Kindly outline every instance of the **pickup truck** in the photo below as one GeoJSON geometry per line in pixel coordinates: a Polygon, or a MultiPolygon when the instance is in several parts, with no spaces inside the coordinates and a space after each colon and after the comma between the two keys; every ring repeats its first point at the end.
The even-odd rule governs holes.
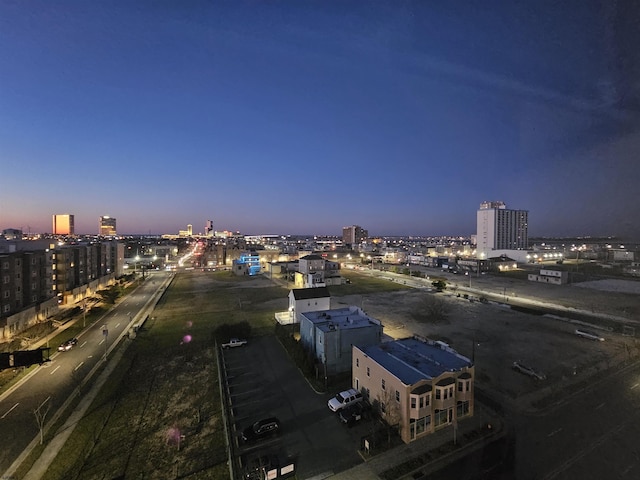
{"type": "Polygon", "coordinates": [[[248,342],[247,341],[247,340],[235,338],[231,338],[229,342],[228,343],[224,343],[220,346],[224,349],[228,349],[229,348],[246,346],[248,342]]]}

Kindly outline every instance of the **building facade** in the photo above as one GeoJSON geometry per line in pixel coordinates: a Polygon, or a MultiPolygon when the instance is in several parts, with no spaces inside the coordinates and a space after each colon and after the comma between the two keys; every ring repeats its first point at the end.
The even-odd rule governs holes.
{"type": "Polygon", "coordinates": [[[116,219],[112,217],[108,216],[101,216],[99,219],[99,235],[104,236],[113,236],[117,235],[116,224],[116,219]]]}
{"type": "Polygon", "coordinates": [[[78,301],[91,292],[104,287],[123,273],[124,257],[124,244],[114,241],[91,243],[80,245],[60,245],[46,241],[46,245],[28,241],[15,242],[14,250],[0,255],[0,339],[9,338],[27,328],[36,321],[44,320],[55,313],[59,305],[78,301]]]}
{"type": "Polygon", "coordinates": [[[329,290],[325,287],[292,289],[289,294],[289,309],[288,307],[289,317],[293,323],[300,323],[301,315],[306,312],[317,311],[325,311],[331,309],[331,299],[329,290]]]}
{"type": "Polygon", "coordinates": [[[362,243],[368,239],[368,231],[357,225],[343,227],[343,243],[347,245],[352,246],[362,243]]]}
{"type": "Polygon", "coordinates": [[[408,443],[442,428],[456,424],[460,419],[473,416],[474,410],[474,365],[469,359],[459,354],[444,343],[412,337],[362,348],[354,343],[352,363],[352,386],[363,393],[371,404],[376,407],[389,425],[397,426],[403,442],[408,443]]]}
{"type": "Polygon", "coordinates": [[[486,258],[490,256],[492,251],[501,250],[524,250],[528,248],[528,210],[508,210],[503,202],[483,202],[477,212],[477,258],[486,258]]]}
{"type": "Polygon", "coordinates": [[[312,352],[318,363],[322,364],[325,369],[325,373],[330,375],[350,371],[352,364],[352,346],[358,345],[362,348],[379,344],[382,338],[383,327],[380,321],[367,316],[359,307],[351,306],[342,308],[323,311],[311,311],[300,314],[300,331],[301,341],[305,348],[312,352]]]}
{"type": "Polygon", "coordinates": [[[52,220],[52,233],[55,235],[75,235],[74,219],[74,215],[66,214],[54,214],[52,220]]]}

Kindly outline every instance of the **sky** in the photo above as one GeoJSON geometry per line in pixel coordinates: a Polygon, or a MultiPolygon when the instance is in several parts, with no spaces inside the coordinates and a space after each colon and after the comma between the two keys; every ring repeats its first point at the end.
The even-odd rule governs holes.
{"type": "Polygon", "coordinates": [[[97,233],[99,215],[115,216],[119,234],[174,233],[190,224],[201,233],[207,220],[213,220],[215,230],[230,230],[250,234],[298,234],[341,235],[343,225],[360,225],[372,235],[474,235],[477,209],[482,201],[504,201],[508,208],[529,210],[529,236],[613,235],[640,238],[640,95],[639,10],[631,1],[400,1],[70,1],[0,0],[0,228],[21,228],[26,232],[50,232],[52,214],[75,214],[76,233],[97,233]]]}

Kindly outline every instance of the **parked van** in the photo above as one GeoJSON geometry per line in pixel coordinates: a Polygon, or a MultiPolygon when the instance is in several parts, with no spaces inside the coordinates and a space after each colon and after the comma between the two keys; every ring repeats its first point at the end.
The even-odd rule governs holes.
{"type": "Polygon", "coordinates": [[[352,388],[339,393],[333,398],[328,401],[328,406],[331,411],[336,412],[340,410],[356,403],[361,402],[363,398],[361,393],[356,390],[352,388]]]}

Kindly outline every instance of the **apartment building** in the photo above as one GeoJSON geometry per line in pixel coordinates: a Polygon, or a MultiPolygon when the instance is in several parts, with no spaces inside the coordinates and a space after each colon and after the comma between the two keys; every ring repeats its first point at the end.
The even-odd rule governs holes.
{"type": "Polygon", "coordinates": [[[357,225],[343,227],[343,236],[342,240],[345,245],[352,247],[357,245],[367,240],[368,238],[368,231],[357,225]]]}
{"type": "Polygon", "coordinates": [[[483,202],[477,212],[477,255],[480,259],[499,255],[494,252],[513,250],[526,250],[528,246],[528,211],[507,209],[503,202],[483,202]]]}
{"type": "Polygon", "coordinates": [[[357,345],[362,348],[380,343],[382,337],[383,327],[380,321],[365,314],[360,308],[353,306],[343,308],[300,313],[300,334],[302,343],[325,368],[325,372],[330,375],[349,371],[352,364],[352,346],[357,345]]]}
{"type": "Polygon", "coordinates": [[[474,365],[469,359],[459,354],[445,343],[414,337],[363,347],[354,344],[352,355],[352,385],[364,395],[390,425],[397,426],[402,440],[408,443],[442,428],[453,425],[461,419],[474,416],[474,365]]]}
{"type": "Polygon", "coordinates": [[[10,252],[0,254],[0,338],[8,338],[29,327],[33,322],[45,319],[57,312],[58,304],[79,301],[88,291],[100,288],[101,284],[108,283],[123,273],[124,245],[117,242],[108,242],[63,246],[48,242],[20,241],[12,243],[10,252]]]}

